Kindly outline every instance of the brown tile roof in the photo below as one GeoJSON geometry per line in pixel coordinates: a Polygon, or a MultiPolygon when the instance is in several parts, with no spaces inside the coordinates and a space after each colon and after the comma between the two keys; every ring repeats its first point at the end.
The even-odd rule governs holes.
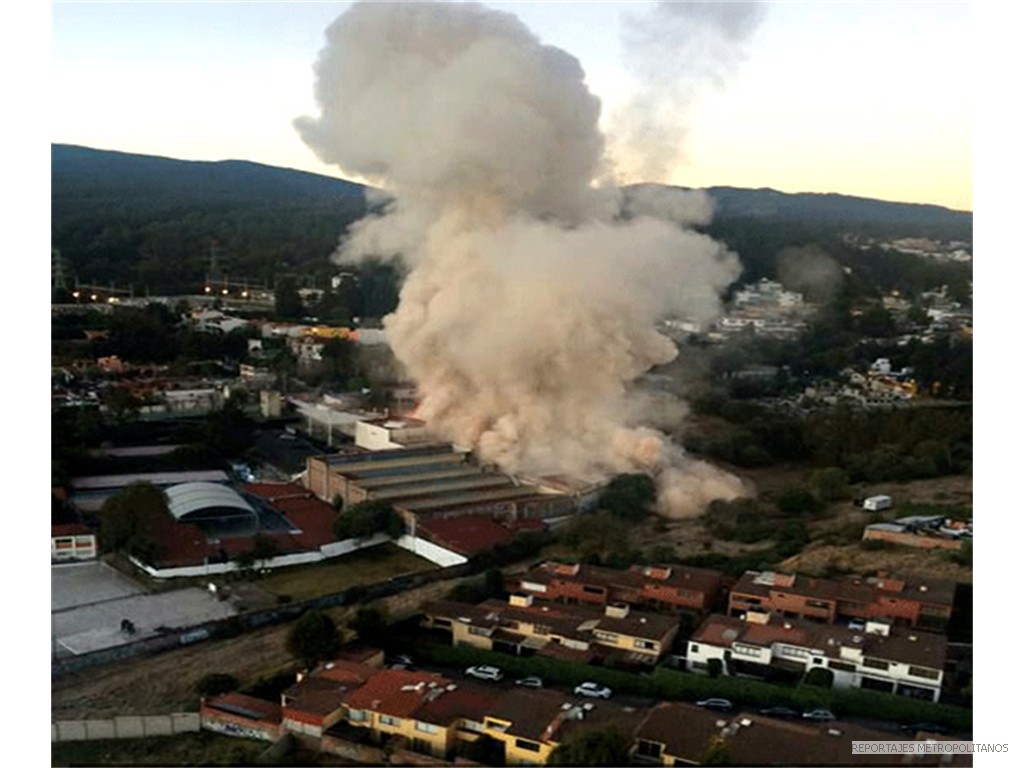
{"type": "Polygon", "coordinates": [[[483,516],[465,516],[449,518],[433,518],[417,516],[416,532],[436,544],[466,556],[470,556],[490,549],[511,540],[514,534],[498,522],[483,516]]]}
{"type": "Polygon", "coordinates": [[[799,574],[785,574],[769,572],[748,571],[735,583],[732,592],[767,597],[772,591],[800,595],[821,600],[871,603],[880,597],[891,596],[930,604],[952,606],[956,585],[952,582],[916,578],[870,577],[850,576],[840,580],[822,579],[799,574]]]}
{"type": "Polygon", "coordinates": [[[679,589],[709,594],[716,592],[724,578],[722,573],[714,570],[675,565],[669,566],[632,566],[628,571],[587,564],[567,566],[561,563],[545,562],[521,576],[523,580],[541,583],[550,583],[555,580],[603,586],[608,589],[622,589],[642,591],[645,586],[679,589]]]}
{"type": "Polygon", "coordinates": [[[441,689],[441,693],[428,698],[411,716],[420,721],[445,726],[452,724],[457,719],[464,718],[476,721],[482,721],[484,717],[505,693],[499,689],[467,682],[456,684],[450,684],[441,689]]]}
{"type": "Polygon", "coordinates": [[[326,716],[340,708],[344,701],[344,697],[348,690],[346,686],[325,678],[307,677],[285,690],[282,694],[286,718],[292,712],[304,713],[319,718],[326,716]]]}
{"type": "Polygon", "coordinates": [[[726,717],[693,705],[679,702],[664,702],[652,708],[636,732],[636,738],[664,745],[664,752],[669,755],[691,761],[696,761],[707,749],[713,736],[717,735],[727,721],[726,717]]]}
{"type": "Polygon", "coordinates": [[[423,613],[455,619],[467,618],[470,624],[498,629],[515,629],[502,626],[510,621],[544,625],[551,628],[551,634],[590,641],[594,639],[593,630],[598,629],[644,639],[660,641],[670,632],[678,626],[678,618],[631,610],[626,618],[608,617],[602,609],[587,606],[544,603],[531,606],[516,606],[500,600],[488,600],[476,605],[452,601],[437,601],[423,605],[423,613]]]}
{"type": "Polygon", "coordinates": [[[550,735],[548,729],[562,711],[562,705],[571,701],[567,695],[553,690],[545,689],[512,689],[500,698],[485,715],[511,724],[506,732],[514,736],[537,741],[544,740],[546,732],[550,735]]]}
{"type": "Polygon", "coordinates": [[[726,647],[738,642],[767,648],[777,642],[817,650],[827,657],[840,658],[840,647],[859,648],[864,656],[942,670],[949,645],[945,636],[902,627],[890,627],[889,636],[852,630],[844,627],[797,619],[782,619],[771,615],[767,623],[761,624],[723,615],[712,615],[707,618],[692,635],[691,641],[726,647]]]}
{"type": "Polygon", "coordinates": [[[80,523],[70,523],[66,524],[61,524],[51,525],[51,537],[62,537],[80,535],[88,535],[92,533],[87,527],[80,523]]]}
{"type": "Polygon", "coordinates": [[[310,672],[310,677],[319,678],[337,683],[348,684],[355,683],[362,684],[379,671],[378,668],[359,662],[339,658],[318,666],[310,672]]]}
{"type": "Polygon", "coordinates": [[[812,725],[800,722],[788,722],[744,713],[732,719],[726,738],[729,764],[739,766],[790,765],[822,766],[873,765],[892,765],[900,759],[891,755],[852,755],[852,741],[899,740],[892,734],[845,722],[812,725]]]}
{"type": "Polygon", "coordinates": [[[449,685],[451,681],[437,674],[406,670],[394,670],[388,669],[375,672],[363,685],[346,695],[345,702],[351,709],[375,711],[395,717],[407,718],[428,700],[434,690],[449,685]]]}

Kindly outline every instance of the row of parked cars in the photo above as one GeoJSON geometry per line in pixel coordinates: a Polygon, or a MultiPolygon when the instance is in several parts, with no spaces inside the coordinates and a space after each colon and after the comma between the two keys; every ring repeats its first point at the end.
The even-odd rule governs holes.
{"type": "MultiPolygon", "coordinates": [[[[497,682],[504,678],[504,673],[497,667],[483,665],[470,667],[465,670],[465,675],[477,679],[497,682]]],[[[593,682],[585,682],[575,687],[574,693],[583,697],[610,699],[612,695],[611,689],[593,682]]],[[[513,682],[521,687],[543,688],[543,680],[535,676],[531,676],[517,679],[513,682]]]]}

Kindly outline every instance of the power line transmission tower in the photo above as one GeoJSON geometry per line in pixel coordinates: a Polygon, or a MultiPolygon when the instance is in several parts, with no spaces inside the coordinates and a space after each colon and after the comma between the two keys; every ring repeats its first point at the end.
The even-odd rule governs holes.
{"type": "Polygon", "coordinates": [[[67,290],[67,264],[61,255],[59,249],[51,248],[51,290],[67,290]]]}

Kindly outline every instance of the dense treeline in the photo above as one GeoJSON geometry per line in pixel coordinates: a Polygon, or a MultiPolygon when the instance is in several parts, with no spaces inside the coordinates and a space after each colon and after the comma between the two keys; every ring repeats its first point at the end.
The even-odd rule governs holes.
{"type": "Polygon", "coordinates": [[[972,462],[972,416],[970,407],[928,407],[862,411],[841,407],[804,416],[783,414],[753,403],[706,396],[695,405],[700,412],[719,416],[729,423],[711,437],[691,436],[686,440],[689,450],[744,467],[764,466],[784,462],[808,462],[817,467],[836,467],[845,471],[851,482],[876,482],[925,478],[970,471],[972,462]]]}

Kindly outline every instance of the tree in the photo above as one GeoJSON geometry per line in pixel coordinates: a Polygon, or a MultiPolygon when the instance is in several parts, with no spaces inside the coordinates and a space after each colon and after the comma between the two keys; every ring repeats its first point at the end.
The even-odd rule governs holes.
{"type": "Polygon", "coordinates": [[[598,504],[599,508],[607,510],[617,516],[630,520],[641,520],[647,516],[656,498],[656,491],[653,479],[648,475],[641,473],[621,474],[612,479],[599,497],[598,504]]]}
{"type": "Polygon", "coordinates": [[[203,696],[213,696],[235,690],[239,687],[239,680],[232,675],[225,673],[210,673],[201,678],[195,685],[196,692],[203,696]]]}
{"type": "Polygon", "coordinates": [[[595,514],[578,515],[567,525],[561,536],[563,543],[576,550],[582,559],[605,558],[612,553],[631,548],[631,527],[629,523],[607,511],[600,511],[595,514]]]}
{"type": "Polygon", "coordinates": [[[341,645],[340,637],[334,621],[327,615],[317,610],[310,610],[303,614],[289,632],[287,639],[287,649],[294,656],[299,659],[308,667],[314,666],[317,662],[331,658],[337,653],[341,645]]]}
{"type": "Polygon", "coordinates": [[[388,633],[388,627],[386,615],[387,609],[365,606],[359,608],[350,626],[357,634],[359,639],[365,643],[376,646],[382,645],[388,633]]]}
{"type": "Polygon", "coordinates": [[[150,483],[142,481],[130,484],[104,502],[100,510],[100,540],[102,548],[107,551],[118,551],[150,561],[156,554],[159,546],[155,532],[162,521],[171,519],[165,492],[150,483]]]}
{"type": "Polygon", "coordinates": [[[820,511],[822,504],[807,488],[798,486],[791,486],[781,493],[776,502],[778,509],[786,515],[802,515],[820,511]]]}
{"type": "Polygon", "coordinates": [[[572,734],[553,751],[548,761],[548,765],[563,766],[620,766],[629,764],[631,740],[615,726],[603,729],[590,729],[572,734]]]}
{"type": "Polygon", "coordinates": [[[821,667],[816,667],[811,669],[805,674],[803,682],[806,685],[828,689],[832,687],[834,679],[834,674],[832,670],[821,667]]]}
{"type": "Polygon", "coordinates": [[[395,539],[404,534],[404,522],[389,502],[377,500],[370,500],[358,503],[339,513],[335,519],[333,529],[338,540],[353,538],[360,539],[366,538],[378,533],[385,533],[395,539]]]}
{"type": "Polygon", "coordinates": [[[298,319],[304,315],[304,306],[293,277],[281,277],[277,283],[274,296],[275,300],[275,312],[279,317],[287,319],[298,319]]]}
{"type": "Polygon", "coordinates": [[[819,499],[824,502],[841,500],[848,497],[849,475],[842,469],[838,467],[827,467],[814,472],[811,477],[810,484],[819,499]]]}

